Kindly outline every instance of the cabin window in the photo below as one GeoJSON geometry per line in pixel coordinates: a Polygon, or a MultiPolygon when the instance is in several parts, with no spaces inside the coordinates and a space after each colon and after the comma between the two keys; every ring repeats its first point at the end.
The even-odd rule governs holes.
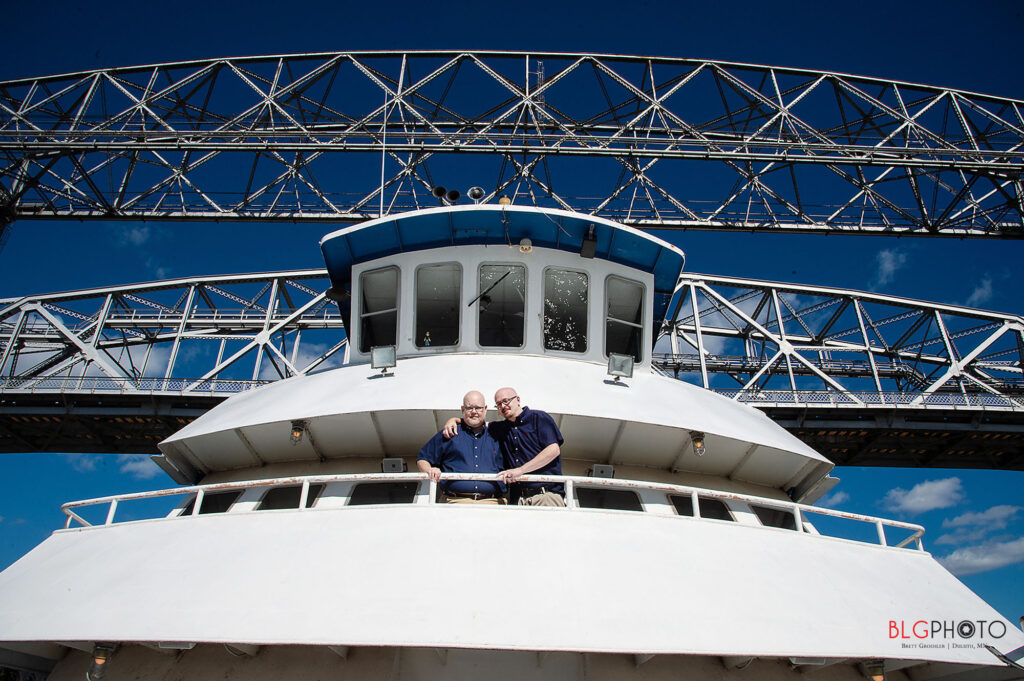
{"type": "Polygon", "coordinates": [[[549,269],[544,272],[544,308],[543,331],[545,349],[582,353],[587,351],[588,276],[584,273],[570,270],[549,269]]]}
{"type": "Polygon", "coordinates": [[[361,297],[360,332],[360,352],[369,352],[373,346],[395,345],[397,340],[398,300],[398,291],[399,273],[397,268],[391,267],[363,273],[361,277],[360,293],[361,297]]]}
{"type": "Polygon", "coordinates": [[[762,525],[769,527],[774,527],[792,530],[796,530],[795,518],[792,512],[787,510],[776,508],[763,506],[751,505],[751,508],[760,521],[762,525]]]}
{"type": "Polygon", "coordinates": [[[481,265],[479,276],[479,293],[472,303],[478,308],[479,331],[479,342],[481,346],[504,347],[519,347],[523,346],[526,291],[526,271],[523,265],[481,265]]]}
{"type": "Polygon", "coordinates": [[[613,353],[633,356],[636,363],[642,360],[643,328],[643,307],[644,293],[643,286],[637,282],[627,280],[616,277],[608,277],[606,285],[606,355],[613,353]]]}
{"type": "MultiPolygon", "coordinates": [[[[701,496],[697,498],[701,518],[731,521],[735,521],[733,517],[725,503],[719,499],[701,496]]],[[[691,498],[690,496],[670,495],[670,499],[678,514],[684,516],[693,516],[691,498]]]]}
{"type": "MultiPolygon", "coordinates": [[[[280,487],[274,487],[266,492],[255,510],[271,510],[298,509],[300,500],[302,484],[280,487]]],[[[324,484],[310,484],[306,504],[306,508],[312,507],[315,501],[324,488],[324,484]]]]}
{"type": "MultiPolygon", "coordinates": [[[[204,493],[202,505],[199,510],[199,514],[225,513],[231,506],[241,495],[244,490],[229,490],[218,492],[208,492],[204,493]]],[[[191,515],[193,511],[196,497],[192,496],[185,508],[181,512],[181,516],[191,515]]]]}
{"type": "Polygon", "coordinates": [[[416,347],[447,346],[457,345],[459,341],[459,328],[461,292],[461,267],[457,264],[424,265],[416,270],[416,300],[415,341],[416,347]]]}
{"type": "Polygon", "coordinates": [[[643,509],[639,496],[633,491],[584,487],[576,486],[576,493],[577,501],[580,507],[632,511],[642,511],[643,509]]]}
{"type": "Polygon", "coordinates": [[[349,505],[400,504],[413,503],[419,482],[375,482],[357,484],[353,489],[349,501],[349,505]]]}

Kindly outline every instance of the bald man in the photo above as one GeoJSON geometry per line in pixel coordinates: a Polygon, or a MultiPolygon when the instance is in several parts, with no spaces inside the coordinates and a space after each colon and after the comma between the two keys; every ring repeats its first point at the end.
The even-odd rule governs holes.
{"type": "MultiPolygon", "coordinates": [[[[464,396],[461,408],[462,419],[454,436],[447,440],[442,431],[434,435],[421,449],[418,456],[417,466],[420,471],[428,474],[432,480],[439,481],[442,472],[463,473],[474,473],[489,476],[499,473],[503,467],[503,458],[499,446],[486,427],[487,405],[482,393],[478,391],[470,391],[464,396]]],[[[441,483],[442,500],[449,503],[472,503],[505,504],[506,487],[500,482],[477,480],[454,480],[441,483]]]]}

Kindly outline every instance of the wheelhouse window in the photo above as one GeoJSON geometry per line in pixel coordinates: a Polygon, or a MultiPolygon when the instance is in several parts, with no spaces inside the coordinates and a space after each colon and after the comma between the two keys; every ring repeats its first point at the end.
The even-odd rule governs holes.
{"type": "Polygon", "coordinates": [[[415,342],[417,347],[446,346],[458,345],[459,339],[459,329],[461,290],[461,267],[457,264],[439,264],[420,267],[416,272],[416,303],[415,342]]]}
{"type": "Polygon", "coordinates": [[[354,488],[349,500],[349,505],[401,504],[413,504],[419,482],[372,482],[358,484],[354,488]]]}
{"type": "MultiPolygon", "coordinates": [[[[301,498],[301,491],[302,485],[292,485],[290,486],[272,488],[266,492],[255,510],[271,510],[298,509],[301,498]]],[[[324,488],[325,484],[310,484],[306,502],[306,508],[312,507],[315,501],[324,488]]]]}
{"type": "MultiPolygon", "coordinates": [[[[204,493],[202,503],[198,514],[225,513],[231,506],[241,495],[243,490],[229,490],[220,492],[210,492],[204,493]]],[[[195,504],[196,496],[192,496],[187,504],[180,514],[182,516],[187,516],[192,514],[195,504]]]]}
{"type": "Polygon", "coordinates": [[[750,506],[763,526],[773,527],[792,530],[796,530],[795,518],[792,512],[777,508],[755,505],[750,506]]]}
{"type": "Polygon", "coordinates": [[[635,362],[642,361],[643,331],[643,306],[644,292],[642,284],[617,277],[608,277],[606,285],[606,340],[605,355],[613,353],[633,356],[635,362]]]}
{"type": "MultiPolygon", "coordinates": [[[[701,496],[697,499],[701,518],[731,521],[735,521],[726,504],[721,500],[714,498],[701,496]]],[[[670,495],[670,500],[678,514],[684,516],[693,516],[691,496],[670,495]]]]}
{"type": "Polygon", "coordinates": [[[369,352],[373,346],[395,345],[397,340],[398,300],[398,291],[399,273],[397,268],[390,267],[363,273],[361,279],[360,342],[359,346],[360,352],[369,352]]]}
{"type": "Polygon", "coordinates": [[[632,511],[642,511],[643,507],[639,497],[636,493],[631,491],[599,488],[593,488],[576,486],[576,496],[580,507],[632,511]]]}
{"type": "Polygon", "coordinates": [[[588,278],[585,273],[569,270],[551,268],[544,272],[544,308],[543,331],[545,349],[582,353],[587,351],[588,278]]]}
{"type": "Polygon", "coordinates": [[[509,265],[490,264],[481,266],[479,274],[479,294],[472,304],[478,308],[479,342],[481,346],[504,347],[522,347],[524,338],[525,300],[526,290],[526,274],[525,267],[520,265],[509,265]]]}

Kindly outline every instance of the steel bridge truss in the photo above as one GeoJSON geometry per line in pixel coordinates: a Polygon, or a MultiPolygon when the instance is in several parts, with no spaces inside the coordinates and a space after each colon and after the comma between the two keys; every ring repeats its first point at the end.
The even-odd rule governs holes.
{"type": "MultiPolygon", "coordinates": [[[[681,277],[671,316],[655,346],[654,363],[659,370],[762,409],[839,463],[890,465],[944,465],[1024,468],[1024,321],[1022,317],[854,291],[688,274],[681,277]]],[[[154,451],[155,443],[227,396],[276,380],[342,365],[347,341],[340,313],[322,292],[330,285],[324,269],[162,281],[132,286],[77,291],[0,301],[0,452],[58,448],[62,451],[154,451]]]]}
{"type": "Polygon", "coordinates": [[[0,83],[0,223],[31,218],[322,220],[356,221],[436,204],[432,188],[483,186],[486,202],[506,194],[512,201],[595,214],[629,224],[651,227],[1024,237],[1024,102],[935,87],[829,73],[707,61],[573,54],[434,52],[317,54],[210,60],[104,70],[0,83]]]}

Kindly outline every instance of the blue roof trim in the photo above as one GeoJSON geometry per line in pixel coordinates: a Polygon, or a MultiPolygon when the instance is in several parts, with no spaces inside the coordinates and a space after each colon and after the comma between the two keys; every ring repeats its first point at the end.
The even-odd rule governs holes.
{"type": "Polygon", "coordinates": [[[535,247],[551,248],[569,252],[579,252],[585,236],[592,226],[597,242],[596,257],[653,274],[655,283],[655,319],[658,323],[663,318],[684,263],[684,255],[679,249],[644,232],[596,217],[564,211],[488,204],[431,209],[406,213],[375,220],[329,234],[320,241],[334,290],[351,291],[351,266],[398,253],[461,245],[518,244],[522,238],[529,238],[535,247]]]}

